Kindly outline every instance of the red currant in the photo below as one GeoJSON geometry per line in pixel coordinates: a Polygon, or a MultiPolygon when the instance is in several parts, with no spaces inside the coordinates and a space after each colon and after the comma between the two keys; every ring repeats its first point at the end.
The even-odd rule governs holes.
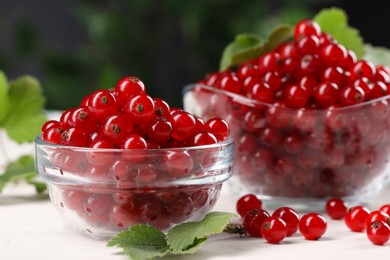
{"type": "Polygon", "coordinates": [[[362,232],[365,228],[365,221],[370,212],[366,207],[362,206],[355,206],[351,208],[350,208],[346,214],[344,218],[345,223],[348,228],[352,231],[357,232],[362,232]]]}
{"type": "Polygon", "coordinates": [[[299,224],[299,229],[301,234],[308,240],[316,240],[323,236],[325,233],[327,229],[327,222],[325,218],[321,215],[317,213],[307,213],[301,217],[299,224]]]}
{"type": "Polygon", "coordinates": [[[286,223],[281,219],[277,217],[271,217],[273,216],[266,218],[263,222],[261,226],[261,233],[263,238],[269,243],[273,244],[277,244],[279,243],[286,237],[288,230],[286,223]]]}
{"type": "Polygon", "coordinates": [[[390,229],[389,224],[382,221],[374,221],[368,225],[366,233],[368,238],[373,244],[378,245],[382,245],[389,241],[390,237],[390,229]]]}
{"type": "Polygon", "coordinates": [[[288,207],[282,207],[278,208],[273,212],[272,217],[279,218],[283,220],[286,224],[287,228],[287,231],[286,236],[290,236],[297,232],[299,227],[299,222],[300,218],[298,212],[292,208],[288,207]]]}
{"type": "Polygon", "coordinates": [[[325,206],[325,210],[326,212],[331,218],[336,220],[343,219],[347,212],[347,204],[340,198],[331,198],[329,199],[328,199],[325,206]]]}
{"type": "Polygon", "coordinates": [[[262,205],[262,204],[261,200],[257,198],[255,194],[246,194],[239,198],[237,202],[236,203],[236,210],[242,218],[248,211],[255,209],[261,209],[262,205]]]}

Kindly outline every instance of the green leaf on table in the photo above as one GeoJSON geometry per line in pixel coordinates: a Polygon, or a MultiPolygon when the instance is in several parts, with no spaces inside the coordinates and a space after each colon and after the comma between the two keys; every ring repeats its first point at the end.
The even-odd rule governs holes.
{"type": "Polygon", "coordinates": [[[343,45],[348,49],[352,50],[356,55],[359,60],[364,54],[364,43],[363,39],[360,35],[358,30],[348,25],[348,18],[344,10],[340,8],[334,7],[322,9],[313,19],[320,25],[322,31],[330,34],[339,43],[343,45]]]}
{"type": "Polygon", "coordinates": [[[0,192],[2,191],[6,184],[22,179],[24,176],[29,175],[35,174],[35,172],[34,157],[30,155],[25,155],[23,156],[22,156],[16,161],[8,165],[5,171],[1,176],[0,174],[0,192]]]}
{"type": "Polygon", "coordinates": [[[171,229],[167,234],[167,242],[170,249],[173,253],[180,254],[187,254],[195,252],[199,247],[202,244],[207,240],[208,236],[220,233],[223,231],[231,219],[237,217],[237,215],[232,213],[222,212],[210,212],[200,221],[196,222],[189,222],[181,224],[171,229]]]}
{"type": "MultiPolygon", "coordinates": [[[[32,142],[39,133],[43,124],[47,119],[44,113],[45,97],[43,96],[42,89],[38,80],[31,76],[23,76],[9,82],[9,86],[7,90],[3,85],[7,86],[2,79],[0,74],[0,101],[3,101],[6,107],[0,114],[0,127],[5,129],[9,137],[18,143],[28,142],[32,142]]],[[[4,106],[2,103],[1,108],[4,106]]]]}
{"type": "Polygon", "coordinates": [[[280,25],[269,35],[266,41],[263,41],[260,36],[253,34],[239,34],[235,37],[234,41],[230,43],[224,48],[221,59],[220,64],[220,71],[223,71],[227,69],[235,66],[243,62],[256,58],[269,51],[270,51],[283,42],[289,38],[292,34],[292,28],[288,25],[280,25]]]}
{"type": "Polygon", "coordinates": [[[129,258],[134,260],[151,259],[157,257],[161,257],[165,255],[169,252],[169,248],[165,239],[165,234],[159,230],[152,226],[146,225],[133,225],[127,230],[121,232],[109,240],[107,244],[108,247],[112,247],[114,246],[122,248],[124,252],[129,258]]]}
{"type": "Polygon", "coordinates": [[[388,49],[384,47],[376,47],[369,44],[365,44],[364,49],[365,47],[365,52],[363,58],[363,59],[367,60],[371,62],[375,65],[384,65],[390,67],[390,49],[388,49]]]}

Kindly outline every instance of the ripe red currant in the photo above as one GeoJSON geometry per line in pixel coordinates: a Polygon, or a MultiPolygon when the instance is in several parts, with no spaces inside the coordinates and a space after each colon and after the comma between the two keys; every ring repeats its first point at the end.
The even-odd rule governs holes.
{"type": "Polygon", "coordinates": [[[283,206],[285,207],[280,207],[275,210],[272,215],[272,217],[276,217],[282,219],[286,224],[287,228],[287,232],[286,236],[290,236],[297,232],[299,227],[299,222],[300,218],[299,213],[294,209],[289,207],[283,206]]]}
{"type": "Polygon", "coordinates": [[[325,206],[325,210],[328,215],[333,219],[338,220],[344,218],[347,212],[347,204],[340,198],[331,198],[329,199],[328,199],[325,206]]]}
{"type": "Polygon", "coordinates": [[[365,221],[370,212],[367,207],[361,206],[355,206],[351,208],[350,208],[346,214],[344,218],[345,223],[348,228],[352,231],[357,232],[362,232],[365,228],[365,221]]]}
{"type": "Polygon", "coordinates": [[[243,217],[244,217],[247,212],[254,209],[261,209],[262,205],[262,204],[261,200],[257,198],[255,194],[250,193],[242,196],[237,200],[236,205],[236,210],[242,218],[243,217]]]}
{"type": "Polygon", "coordinates": [[[301,217],[299,224],[299,229],[301,234],[308,240],[316,240],[323,236],[325,233],[327,229],[327,222],[325,218],[321,215],[317,213],[307,213],[301,217]]]}
{"type": "Polygon", "coordinates": [[[273,244],[277,244],[279,243],[286,237],[288,230],[286,223],[280,218],[271,216],[271,217],[266,218],[263,222],[261,226],[261,233],[263,238],[269,243],[273,244]]]}
{"type": "Polygon", "coordinates": [[[390,228],[388,224],[382,221],[374,221],[368,225],[366,233],[368,238],[373,244],[378,245],[382,245],[389,241],[390,237],[390,228]]]}

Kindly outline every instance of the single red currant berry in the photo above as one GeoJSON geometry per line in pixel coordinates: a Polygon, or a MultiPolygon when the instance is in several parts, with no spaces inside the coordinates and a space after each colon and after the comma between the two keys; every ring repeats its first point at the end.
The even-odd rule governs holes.
{"type": "Polygon", "coordinates": [[[178,111],[172,114],[171,113],[171,118],[168,120],[171,122],[172,126],[172,137],[173,137],[178,140],[184,140],[190,137],[195,134],[196,128],[196,122],[195,117],[191,114],[185,111],[178,111]]]}
{"type": "Polygon", "coordinates": [[[193,168],[194,163],[192,157],[188,152],[184,151],[171,151],[167,152],[163,159],[164,167],[166,167],[166,172],[176,177],[184,177],[190,175],[193,168]]]}
{"type": "Polygon", "coordinates": [[[218,141],[215,135],[212,133],[208,131],[200,131],[191,137],[187,139],[186,140],[186,144],[187,142],[188,146],[197,146],[214,144],[218,143],[218,141]]]}
{"type": "Polygon", "coordinates": [[[260,75],[264,75],[266,72],[270,71],[274,71],[278,72],[280,70],[281,66],[281,61],[279,53],[275,52],[269,52],[260,57],[259,62],[259,71],[260,75]]]}
{"type": "Polygon", "coordinates": [[[115,155],[115,153],[114,152],[98,150],[102,148],[105,149],[113,149],[114,145],[110,142],[106,140],[102,139],[98,139],[90,143],[88,147],[93,148],[95,148],[92,150],[87,152],[86,156],[89,163],[90,162],[92,165],[97,166],[108,165],[112,163],[114,159],[115,155]]]}
{"type": "Polygon", "coordinates": [[[288,207],[282,207],[278,208],[273,212],[272,217],[279,218],[283,220],[286,224],[287,228],[287,232],[286,236],[290,236],[297,232],[299,227],[299,220],[300,218],[298,212],[292,208],[288,207]]]}
{"type": "Polygon", "coordinates": [[[308,213],[304,215],[303,215],[301,219],[300,218],[299,227],[300,233],[308,240],[316,240],[323,236],[325,234],[327,227],[327,222],[325,218],[321,215],[317,213],[308,213]]]}
{"type": "Polygon", "coordinates": [[[349,209],[344,218],[345,223],[348,228],[352,231],[356,232],[360,232],[364,230],[365,228],[365,221],[370,212],[366,207],[362,206],[356,206],[349,209]]]}
{"type": "Polygon", "coordinates": [[[89,104],[88,108],[96,117],[100,121],[104,120],[106,117],[115,113],[119,110],[119,105],[116,99],[112,93],[108,90],[96,90],[96,91],[92,93],[88,103],[89,104]]]}
{"type": "Polygon", "coordinates": [[[366,233],[368,238],[373,244],[378,245],[382,245],[389,241],[390,237],[390,228],[388,224],[382,221],[373,221],[367,228],[367,229],[366,233]]]}
{"type": "Polygon", "coordinates": [[[118,81],[115,86],[115,91],[116,95],[118,98],[120,103],[123,104],[127,103],[129,97],[130,97],[137,94],[144,93],[145,91],[145,86],[143,82],[138,78],[134,76],[128,76],[124,77],[119,80],[118,81]]]}
{"type": "Polygon", "coordinates": [[[48,129],[52,127],[59,127],[63,124],[56,120],[49,120],[45,122],[42,126],[41,131],[43,132],[48,129]]]}
{"type": "Polygon", "coordinates": [[[365,228],[367,228],[372,222],[377,221],[382,221],[390,225],[390,218],[388,214],[383,212],[384,211],[378,210],[377,210],[370,212],[370,214],[366,217],[365,222],[365,228]]]}
{"type": "Polygon", "coordinates": [[[354,85],[352,86],[347,86],[342,89],[341,90],[339,100],[342,106],[348,106],[358,104],[363,102],[365,98],[365,94],[363,90],[358,86],[354,85]]]}
{"type": "Polygon", "coordinates": [[[98,120],[94,114],[86,107],[78,107],[73,109],[69,116],[68,123],[70,125],[79,127],[87,134],[88,134],[96,130],[98,126],[98,120]]]}
{"type": "Polygon", "coordinates": [[[64,111],[61,114],[59,122],[68,124],[68,122],[71,112],[72,114],[73,109],[68,109],[64,111]]]}
{"type": "Polygon", "coordinates": [[[249,211],[255,209],[261,209],[262,205],[262,204],[261,200],[258,199],[255,194],[247,194],[242,196],[241,196],[238,200],[236,204],[236,210],[238,214],[242,217],[249,211]]]}
{"type": "Polygon", "coordinates": [[[114,144],[118,145],[122,143],[125,137],[133,131],[133,124],[125,114],[121,113],[115,113],[105,118],[107,119],[105,119],[102,123],[100,129],[100,131],[103,137],[104,138],[108,140],[114,144]]]}
{"type": "Polygon", "coordinates": [[[42,134],[42,139],[47,142],[57,144],[61,144],[61,136],[64,131],[69,127],[65,124],[60,122],[57,123],[59,124],[49,124],[44,128],[48,127],[48,128],[43,131],[42,134]],[[47,126],[52,125],[51,127],[50,127],[47,126]]]}
{"type": "Polygon", "coordinates": [[[294,35],[294,39],[297,40],[304,36],[312,35],[319,36],[321,32],[321,29],[318,23],[315,21],[311,19],[303,19],[297,23],[294,28],[293,35],[294,35]]]}
{"type": "Polygon", "coordinates": [[[372,79],[373,79],[376,73],[376,69],[375,65],[371,62],[366,60],[358,60],[353,66],[350,71],[353,77],[359,78],[364,77],[365,77],[371,80],[372,79]]]}
{"type": "Polygon", "coordinates": [[[388,85],[381,81],[377,81],[373,83],[369,93],[369,99],[374,99],[382,97],[388,94],[388,85]]]}
{"type": "Polygon", "coordinates": [[[217,118],[215,117],[208,120],[207,120],[204,126],[204,128],[206,131],[210,131],[213,135],[214,134],[218,141],[220,141],[220,142],[224,140],[228,137],[230,133],[230,129],[229,126],[225,120],[221,118],[217,118]]]}
{"type": "Polygon", "coordinates": [[[130,120],[137,124],[141,126],[148,124],[155,115],[155,103],[153,99],[148,95],[144,93],[140,93],[142,94],[137,94],[129,98],[128,102],[124,105],[124,109],[125,113],[129,116],[130,120]]]}
{"type": "Polygon", "coordinates": [[[266,210],[262,209],[255,209],[248,211],[243,217],[243,226],[249,236],[256,237],[262,237],[261,230],[261,226],[263,222],[266,218],[270,217],[270,215],[266,210]]]}
{"type": "Polygon", "coordinates": [[[331,198],[329,199],[328,199],[325,205],[325,210],[328,215],[333,219],[338,220],[344,218],[344,217],[347,212],[347,205],[342,199],[338,198],[331,198]]]}
{"type": "Polygon", "coordinates": [[[262,103],[272,103],[274,95],[272,90],[270,86],[266,83],[262,82],[258,83],[248,86],[247,92],[247,96],[252,99],[253,99],[262,103]]]}
{"type": "Polygon", "coordinates": [[[66,129],[61,133],[61,144],[68,146],[85,147],[87,143],[87,136],[81,128],[77,127],[70,127],[66,129]]]}
{"type": "Polygon", "coordinates": [[[262,78],[262,82],[267,83],[273,92],[277,91],[280,87],[282,83],[281,78],[281,77],[278,72],[274,71],[274,72],[269,71],[271,72],[267,72],[262,78]]]}
{"type": "Polygon", "coordinates": [[[379,210],[380,210],[385,213],[389,215],[390,215],[390,204],[385,204],[381,206],[379,210]]]}
{"type": "Polygon", "coordinates": [[[273,216],[266,218],[263,222],[261,226],[261,233],[263,238],[269,243],[273,244],[277,244],[279,243],[286,237],[288,230],[286,223],[281,219],[277,217],[271,217],[273,216]]]}
{"type": "Polygon", "coordinates": [[[150,140],[152,140],[157,143],[164,143],[170,140],[172,135],[172,129],[173,131],[172,125],[166,118],[162,117],[157,117],[153,119],[152,119],[149,124],[145,127],[145,130],[146,134],[150,140]]]}
{"type": "Polygon", "coordinates": [[[321,51],[320,52],[320,58],[326,65],[331,66],[342,66],[345,62],[347,58],[348,54],[347,50],[343,45],[335,43],[330,44],[322,47],[321,51]]]}
{"type": "Polygon", "coordinates": [[[297,51],[302,55],[310,54],[314,54],[317,53],[320,46],[319,38],[315,35],[306,35],[308,36],[303,36],[298,39],[295,43],[297,51]]]}
{"type": "Polygon", "coordinates": [[[155,104],[155,113],[157,117],[161,117],[168,118],[171,116],[170,106],[169,105],[165,100],[158,98],[153,98],[153,100],[155,104]]]}
{"type": "Polygon", "coordinates": [[[301,108],[305,106],[306,105],[309,98],[309,94],[307,90],[307,89],[302,86],[294,84],[292,84],[287,87],[284,92],[284,100],[286,105],[292,108],[301,108]]]}
{"type": "Polygon", "coordinates": [[[219,83],[219,88],[229,92],[236,93],[238,93],[237,94],[241,92],[242,86],[240,81],[233,71],[229,73],[226,73],[221,79],[219,83]]]}
{"type": "Polygon", "coordinates": [[[337,102],[339,95],[339,90],[338,86],[334,83],[329,81],[328,81],[321,83],[315,87],[314,97],[316,102],[323,107],[327,108],[333,105],[337,102]]]}

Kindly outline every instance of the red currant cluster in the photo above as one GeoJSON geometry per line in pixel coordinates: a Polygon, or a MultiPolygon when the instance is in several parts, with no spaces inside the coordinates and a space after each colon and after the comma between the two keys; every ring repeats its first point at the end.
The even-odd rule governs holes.
{"type": "MultiPolygon", "coordinates": [[[[295,234],[298,230],[303,237],[308,240],[316,240],[325,234],[327,227],[327,221],[321,214],[314,212],[306,213],[301,218],[297,211],[290,207],[279,207],[270,215],[267,210],[262,208],[262,202],[253,194],[249,193],[239,198],[236,203],[236,209],[242,219],[242,224],[247,235],[254,237],[263,237],[267,242],[275,244],[279,243],[284,239],[295,234]]],[[[341,198],[329,198],[325,205],[325,211],[329,217],[335,220],[339,220],[343,219],[347,227],[354,232],[361,232],[365,230],[368,238],[373,244],[382,245],[386,243],[390,238],[390,204],[386,204],[380,207],[380,209],[370,212],[368,208],[364,206],[356,206],[348,208],[348,206],[341,198]]]]}
{"type": "Polygon", "coordinates": [[[85,97],[79,106],[63,112],[59,121],[51,120],[45,123],[42,128],[42,139],[48,142],[70,146],[101,148],[143,149],[152,148],[172,148],[213,144],[225,140],[229,135],[229,126],[222,118],[214,118],[204,122],[201,118],[191,114],[179,108],[170,108],[169,104],[160,98],[153,98],[146,93],[144,83],[135,76],[121,78],[111,90],[100,89],[85,97]]]}
{"type": "Polygon", "coordinates": [[[352,196],[370,193],[373,183],[385,182],[390,172],[384,170],[388,165],[389,160],[390,122],[389,96],[390,92],[390,68],[381,65],[375,66],[368,60],[357,60],[353,52],[337,42],[328,34],[321,31],[319,26],[315,21],[306,19],[298,23],[294,28],[293,40],[283,43],[275,49],[255,59],[240,64],[237,68],[209,74],[188,91],[189,96],[186,105],[205,119],[214,116],[220,116],[228,122],[235,141],[235,183],[242,185],[238,189],[274,197],[310,197],[315,198],[352,196]]]}
{"type": "Polygon", "coordinates": [[[313,212],[307,213],[300,217],[298,212],[294,209],[286,206],[277,208],[270,216],[267,210],[262,208],[262,202],[253,194],[250,193],[240,197],[236,204],[236,209],[243,221],[243,226],[247,234],[254,237],[262,237],[269,243],[277,244],[287,237],[291,236],[297,232],[298,230],[305,239],[310,240],[317,240],[325,234],[327,227],[327,221],[321,214],[313,212]]]}
{"type": "Polygon", "coordinates": [[[111,234],[137,223],[147,223],[164,230],[183,221],[200,218],[213,207],[219,194],[223,179],[215,176],[230,175],[232,167],[233,145],[229,151],[223,148],[230,142],[222,142],[229,136],[230,128],[223,119],[215,117],[206,121],[180,108],[172,108],[162,99],[149,97],[142,81],[134,76],[121,78],[112,90],[100,89],[85,97],[79,106],[64,111],[59,120],[49,120],[42,126],[42,140],[62,146],[45,145],[44,156],[51,162],[42,166],[42,173],[58,178],[59,172],[62,179],[61,184],[52,188],[53,198],[58,208],[68,216],[77,215],[91,232],[102,230],[111,234]],[[212,175],[213,181],[205,180],[212,175]],[[188,185],[188,179],[194,181],[188,185]]]}

